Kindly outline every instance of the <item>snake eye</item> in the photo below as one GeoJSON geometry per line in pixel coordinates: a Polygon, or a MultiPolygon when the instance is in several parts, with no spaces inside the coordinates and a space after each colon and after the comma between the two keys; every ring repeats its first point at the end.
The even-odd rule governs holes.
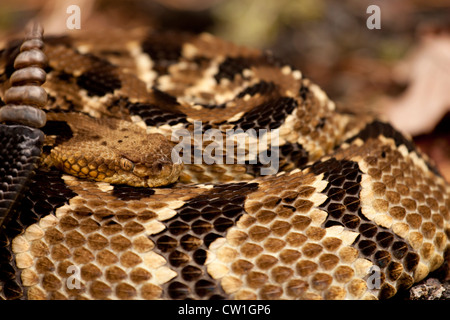
{"type": "Polygon", "coordinates": [[[121,158],[120,161],[120,165],[122,169],[128,171],[132,171],[134,169],[135,165],[133,162],[125,158],[121,158]]]}

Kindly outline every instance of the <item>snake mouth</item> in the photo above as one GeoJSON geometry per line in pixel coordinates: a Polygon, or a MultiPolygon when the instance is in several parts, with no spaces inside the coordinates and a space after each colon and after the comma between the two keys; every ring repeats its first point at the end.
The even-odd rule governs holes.
{"type": "Polygon", "coordinates": [[[178,180],[180,175],[183,168],[183,164],[181,163],[175,163],[170,166],[170,170],[166,166],[166,170],[162,170],[165,173],[153,176],[149,176],[146,178],[146,182],[148,187],[160,187],[168,185],[173,183],[177,181],[178,180]]]}

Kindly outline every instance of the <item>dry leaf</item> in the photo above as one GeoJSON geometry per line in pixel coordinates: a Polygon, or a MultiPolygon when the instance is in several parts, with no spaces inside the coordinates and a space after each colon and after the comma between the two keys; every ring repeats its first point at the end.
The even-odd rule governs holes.
{"type": "Polygon", "coordinates": [[[409,58],[400,64],[398,69],[394,71],[397,78],[409,82],[409,85],[405,92],[400,97],[390,101],[384,111],[388,118],[396,128],[413,136],[430,132],[450,109],[450,33],[444,33],[440,34],[426,34],[419,45],[409,58]]]}

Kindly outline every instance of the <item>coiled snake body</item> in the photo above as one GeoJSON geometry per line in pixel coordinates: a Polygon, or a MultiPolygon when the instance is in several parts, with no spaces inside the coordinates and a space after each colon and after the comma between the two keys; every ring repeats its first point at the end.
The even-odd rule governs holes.
{"type": "MultiPolygon", "coordinates": [[[[388,298],[425,277],[443,263],[444,252],[449,249],[450,188],[438,172],[407,139],[386,123],[372,118],[338,112],[322,90],[295,69],[260,51],[234,45],[207,34],[191,35],[137,30],[126,34],[90,35],[84,38],[49,37],[44,40],[47,59],[45,90],[49,100],[43,108],[48,121],[41,131],[18,125],[1,125],[2,162],[0,264],[0,297],[8,299],[358,299],[388,298]],[[247,156],[243,163],[237,163],[235,154],[229,164],[189,162],[181,165],[172,161],[173,134],[177,128],[204,135],[208,129],[217,129],[225,137],[226,130],[267,130],[271,142],[277,136],[279,145],[271,144],[279,162],[278,174],[260,175],[267,165],[258,161],[260,153],[252,154],[248,144],[241,147],[247,156]],[[203,127],[194,130],[195,121],[201,121],[203,127]]],[[[21,42],[15,42],[1,51],[0,79],[4,98],[21,42]]],[[[203,152],[212,142],[205,138],[199,145],[192,135],[189,141],[203,152]]],[[[264,132],[252,137],[255,143],[262,139],[264,132]]],[[[25,77],[17,86],[33,81],[25,77]]],[[[194,160],[195,147],[187,158],[194,160]]]]}

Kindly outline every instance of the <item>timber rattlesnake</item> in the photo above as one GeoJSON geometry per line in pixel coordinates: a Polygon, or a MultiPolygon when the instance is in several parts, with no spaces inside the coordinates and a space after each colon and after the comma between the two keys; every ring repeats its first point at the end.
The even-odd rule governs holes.
{"type": "MultiPolygon", "coordinates": [[[[126,33],[95,34],[77,38],[65,36],[45,38],[45,51],[49,64],[37,64],[48,76],[44,85],[49,100],[43,108],[48,121],[41,131],[19,125],[0,125],[1,161],[0,297],[8,299],[214,299],[357,299],[386,298],[422,279],[442,264],[444,253],[449,248],[450,208],[450,188],[434,167],[417,151],[412,143],[388,124],[372,118],[339,113],[321,89],[296,70],[266,53],[232,44],[207,34],[195,35],[136,30],[126,33]],[[195,163],[195,152],[205,152],[211,142],[204,138],[210,128],[220,130],[222,137],[227,130],[267,130],[272,142],[279,138],[279,146],[272,144],[266,156],[277,156],[278,174],[260,175],[266,164],[259,160],[263,151],[251,152],[248,144],[243,150],[249,154],[243,163],[237,163],[234,147],[230,165],[195,163]],[[175,129],[185,129],[203,138],[203,142],[187,139],[195,146],[186,155],[191,164],[185,164],[179,181],[175,183],[181,168],[171,164],[169,141],[175,129]]],[[[3,101],[21,43],[12,42],[1,51],[0,76],[3,101]]],[[[29,74],[14,83],[16,87],[31,84],[38,87],[46,79],[31,80],[29,74]]],[[[6,102],[14,104],[31,104],[23,96],[6,102]]],[[[255,143],[264,138],[264,132],[250,138],[255,143]]],[[[32,65],[27,59],[17,70],[32,65]]]]}

